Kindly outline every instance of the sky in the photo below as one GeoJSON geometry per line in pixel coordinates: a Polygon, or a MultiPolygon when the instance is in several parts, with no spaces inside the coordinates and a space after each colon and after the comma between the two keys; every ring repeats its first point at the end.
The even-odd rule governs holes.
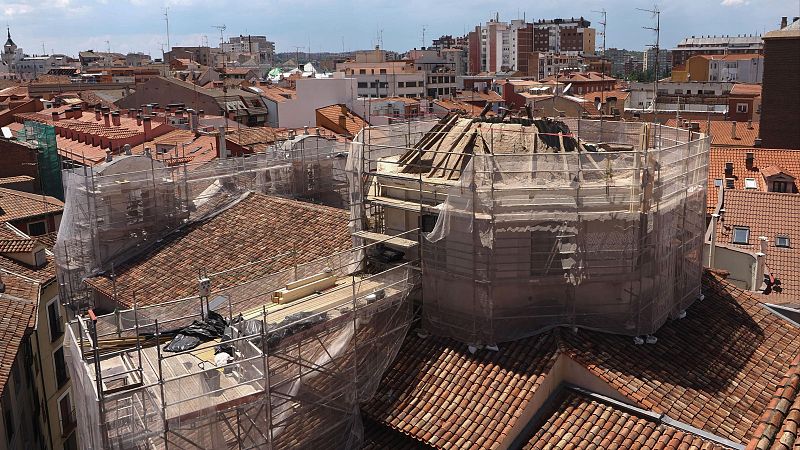
{"type": "Polygon", "coordinates": [[[483,0],[246,0],[0,0],[0,12],[16,43],[29,54],[62,53],[76,56],[78,51],[90,49],[123,53],[142,51],[161,58],[161,48],[168,48],[164,10],[169,9],[169,44],[187,46],[207,43],[214,47],[220,42],[220,30],[214,27],[224,25],[223,37],[251,34],[265,35],[276,44],[276,51],[334,51],[367,49],[377,44],[380,34],[385,49],[403,51],[422,46],[424,29],[425,44],[430,45],[432,39],[444,34],[461,35],[498,13],[503,21],[524,16],[529,20],[584,16],[599,30],[600,10],[607,10],[606,47],[642,50],[655,40],[655,32],[641,28],[655,26],[654,16],[635,8],[652,9],[656,4],[661,11],[661,48],[670,48],[684,37],[693,35],[762,34],[779,26],[781,16],[800,16],[800,0],[672,0],[656,3],[640,0],[541,0],[529,2],[502,0],[490,2],[483,0]]]}

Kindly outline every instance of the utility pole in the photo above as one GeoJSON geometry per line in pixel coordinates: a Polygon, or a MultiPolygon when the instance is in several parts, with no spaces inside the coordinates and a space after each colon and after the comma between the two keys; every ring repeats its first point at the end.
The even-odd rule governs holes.
{"type": "Polygon", "coordinates": [[[658,85],[659,74],[660,38],[660,11],[657,5],[654,6],[652,10],[636,8],[638,10],[651,13],[656,19],[655,27],[641,27],[655,32],[656,35],[654,44],[647,46],[654,49],[655,55],[654,78],[653,109],[653,122],[656,123],[658,114],[657,109],[658,85]]]}
{"type": "Polygon", "coordinates": [[[296,62],[298,66],[298,69],[300,66],[299,53],[301,49],[302,49],[306,48],[302,46],[294,46],[294,47],[296,51],[296,62]]]}

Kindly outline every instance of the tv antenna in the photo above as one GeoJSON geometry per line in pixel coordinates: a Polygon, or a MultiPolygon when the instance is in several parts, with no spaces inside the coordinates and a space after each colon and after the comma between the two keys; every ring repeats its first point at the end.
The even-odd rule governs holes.
{"type": "MultiPolygon", "coordinates": [[[[606,88],[605,87],[604,79],[606,67],[605,68],[606,59],[605,55],[606,47],[606,36],[607,14],[606,10],[604,8],[598,11],[591,11],[602,15],[602,21],[598,23],[602,26],[600,33],[602,37],[601,52],[602,53],[601,60],[601,79],[603,83],[601,87],[601,107],[605,102],[605,98],[604,96],[606,88]]],[[[603,114],[601,114],[601,122],[602,120],[603,114]]]]}
{"type": "Polygon", "coordinates": [[[653,122],[657,123],[657,102],[658,90],[659,68],[659,61],[660,51],[659,47],[660,43],[660,11],[657,5],[654,5],[652,10],[639,8],[636,8],[637,10],[650,13],[651,17],[655,19],[655,27],[641,27],[644,29],[655,31],[655,43],[647,46],[654,49],[655,56],[654,75],[653,111],[653,122]]]}
{"type": "Polygon", "coordinates": [[[166,24],[166,30],[167,48],[171,51],[170,41],[169,30],[169,21],[168,12],[169,8],[165,6],[164,11],[164,16],[166,24]]]}
{"type": "Polygon", "coordinates": [[[422,25],[422,41],[421,50],[425,48],[425,44],[426,42],[425,38],[426,30],[427,25],[422,25]]]}

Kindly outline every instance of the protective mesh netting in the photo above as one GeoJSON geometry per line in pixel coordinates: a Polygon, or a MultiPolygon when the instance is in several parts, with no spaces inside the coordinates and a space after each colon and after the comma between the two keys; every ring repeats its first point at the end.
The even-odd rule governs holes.
{"type": "MultiPolygon", "coordinates": [[[[530,336],[556,326],[575,326],[634,336],[654,333],[667,319],[688,307],[700,295],[701,257],[705,210],[708,138],[685,130],[636,123],[575,120],[566,121],[573,136],[592,146],[593,151],[561,151],[534,146],[551,138],[533,128],[501,123],[481,123],[478,131],[481,142],[458,155],[430,156],[424,174],[403,165],[403,159],[423,137],[413,131],[403,136],[403,129],[373,130],[380,139],[371,141],[365,130],[363,150],[350,156],[364,160],[350,164],[360,179],[368,179],[358,196],[382,207],[380,217],[369,225],[391,234],[427,221],[436,223],[422,240],[423,320],[432,331],[470,343],[489,344],[530,336]],[[461,176],[455,181],[444,180],[433,168],[455,160],[461,176]]],[[[463,142],[451,134],[463,132],[453,127],[439,142],[463,142]]],[[[370,218],[354,206],[353,217],[370,218]]]]}
{"type": "Polygon", "coordinates": [[[92,306],[83,279],[105,271],[147,249],[169,233],[186,224],[220,212],[251,191],[298,198],[308,198],[340,206],[344,204],[347,184],[344,169],[347,144],[309,136],[304,136],[272,146],[266,153],[249,157],[218,160],[200,165],[165,166],[160,162],[144,156],[120,156],[112,163],[93,168],[83,167],[64,171],[64,183],[67,199],[54,251],[62,297],[76,312],[92,306]]]}
{"type": "MultiPolygon", "coordinates": [[[[235,319],[241,313],[249,325],[239,325],[240,332],[229,344],[235,348],[236,359],[222,367],[207,362],[217,342],[210,342],[190,351],[175,353],[159,351],[164,342],[149,342],[120,351],[101,345],[96,354],[91,348],[92,323],[81,317],[66,330],[65,349],[75,390],[79,439],[85,449],[225,449],[360,448],[363,436],[359,406],[373,395],[386,366],[393,360],[412,320],[411,288],[419,283],[416,273],[407,263],[374,275],[356,277],[326,294],[327,304],[313,298],[274,312],[261,308],[269,304],[271,293],[293,280],[301,279],[327,269],[345,279],[356,253],[348,251],[212,293],[211,310],[235,319]]],[[[197,297],[99,316],[96,326],[99,343],[152,336],[155,331],[185,326],[201,316],[197,297]]]]}

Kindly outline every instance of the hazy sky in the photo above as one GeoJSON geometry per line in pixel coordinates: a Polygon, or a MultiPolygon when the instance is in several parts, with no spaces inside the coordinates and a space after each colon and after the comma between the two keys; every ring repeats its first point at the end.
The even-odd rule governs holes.
{"type": "MultiPolygon", "coordinates": [[[[167,41],[163,9],[169,6],[170,45],[199,45],[206,40],[214,47],[221,35],[214,25],[226,25],[225,37],[242,34],[261,34],[276,42],[277,51],[295,51],[296,45],[315,52],[364,49],[375,45],[378,30],[382,30],[384,48],[401,51],[421,46],[423,26],[427,45],[435,37],[445,34],[460,35],[499,12],[502,21],[524,16],[528,19],[583,16],[599,29],[597,10],[605,9],[608,13],[607,46],[640,50],[653,41],[654,33],[641,28],[655,24],[649,13],[636,11],[636,7],[652,9],[653,2],[634,0],[542,0],[529,2],[501,0],[491,2],[475,0],[238,0],[0,0],[0,10],[16,44],[30,54],[55,51],[74,55],[85,49],[105,50],[109,47],[115,52],[144,51],[158,58],[167,41]]],[[[671,0],[660,2],[662,47],[673,47],[683,36],[709,34],[740,34],[761,33],[777,28],[782,16],[800,16],[800,0],[671,0]]]]}

